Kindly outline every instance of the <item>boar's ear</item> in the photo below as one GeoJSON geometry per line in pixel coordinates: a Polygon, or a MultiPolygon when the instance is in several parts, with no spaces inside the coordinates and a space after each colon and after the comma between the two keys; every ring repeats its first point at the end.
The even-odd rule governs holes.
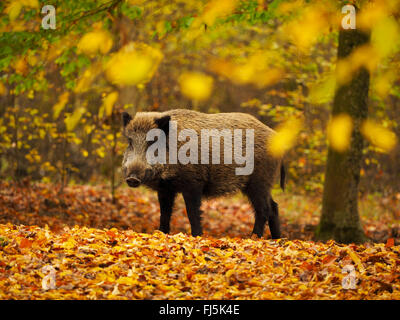
{"type": "Polygon", "coordinates": [[[128,123],[132,120],[132,118],[130,114],[126,112],[123,112],[122,115],[123,126],[126,127],[128,123]]]}
{"type": "Polygon", "coordinates": [[[171,118],[169,115],[163,117],[155,119],[155,123],[158,127],[160,129],[164,131],[167,136],[169,132],[169,122],[171,118]]]}

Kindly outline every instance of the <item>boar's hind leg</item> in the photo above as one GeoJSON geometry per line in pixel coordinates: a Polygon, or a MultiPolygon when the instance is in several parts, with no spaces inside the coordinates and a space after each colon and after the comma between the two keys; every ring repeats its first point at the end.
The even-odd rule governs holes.
{"type": "Polygon", "coordinates": [[[252,233],[257,235],[258,237],[262,237],[264,232],[265,225],[267,220],[269,208],[267,198],[264,192],[256,191],[250,191],[248,189],[246,193],[255,211],[255,220],[254,227],[252,233]]]}
{"type": "Polygon", "coordinates": [[[176,192],[170,188],[163,188],[158,191],[158,198],[160,206],[160,226],[159,230],[165,233],[169,233],[170,229],[170,220],[173,208],[174,202],[176,196],[176,192]]]}
{"type": "Polygon", "coordinates": [[[270,204],[272,211],[272,215],[268,215],[268,222],[271,234],[272,239],[277,239],[281,237],[280,226],[279,216],[278,205],[271,197],[270,199],[270,204]]]}
{"type": "Polygon", "coordinates": [[[274,239],[280,238],[280,227],[278,211],[278,207],[277,203],[273,200],[268,190],[264,188],[260,187],[260,184],[251,184],[246,188],[245,192],[253,206],[255,213],[255,220],[254,227],[252,233],[257,235],[258,237],[262,237],[264,232],[265,225],[267,220],[270,228],[271,236],[274,239]]]}
{"type": "Polygon", "coordinates": [[[189,189],[186,191],[182,192],[186,207],[186,209],[191,226],[192,236],[198,236],[202,235],[201,218],[201,214],[200,207],[201,203],[202,193],[200,189],[196,188],[197,189],[189,189]]]}

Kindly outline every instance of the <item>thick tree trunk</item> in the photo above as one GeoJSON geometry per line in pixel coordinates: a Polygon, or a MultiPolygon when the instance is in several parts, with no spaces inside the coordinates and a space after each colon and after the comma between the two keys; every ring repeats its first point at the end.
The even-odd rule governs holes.
{"type": "MultiPolygon", "coordinates": [[[[349,83],[338,86],[335,95],[332,116],[342,113],[346,113],[352,117],[354,125],[349,149],[341,153],[329,148],[325,177],[322,212],[320,224],[317,230],[317,237],[322,240],[333,239],[342,243],[359,243],[366,240],[360,221],[358,210],[358,187],[360,176],[360,170],[362,158],[363,139],[360,133],[361,122],[367,117],[368,111],[367,103],[369,87],[369,73],[364,67],[354,73],[352,79],[349,83]]],[[[369,35],[356,29],[340,30],[339,35],[338,60],[346,57],[359,47],[369,42],[369,35]]]]}

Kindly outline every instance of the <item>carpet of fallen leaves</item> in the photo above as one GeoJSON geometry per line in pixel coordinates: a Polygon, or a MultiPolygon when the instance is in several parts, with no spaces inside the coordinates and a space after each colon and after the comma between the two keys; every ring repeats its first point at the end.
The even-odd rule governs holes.
{"type": "Polygon", "coordinates": [[[361,202],[360,207],[365,232],[372,241],[361,245],[344,245],[330,241],[325,243],[312,241],[320,211],[319,200],[284,194],[275,195],[281,208],[283,239],[270,241],[267,229],[265,239],[249,239],[254,219],[250,205],[242,197],[205,201],[202,207],[205,236],[191,238],[189,225],[181,197],[177,202],[171,224],[172,234],[166,235],[156,230],[159,218],[158,204],[154,193],[138,189],[120,188],[114,204],[105,186],[69,186],[59,195],[55,185],[35,184],[23,186],[2,182],[0,192],[0,299],[400,299],[400,258],[398,210],[398,201],[396,197],[378,203],[369,198],[361,202]],[[344,289],[342,283],[349,274],[343,271],[348,265],[354,268],[354,289],[344,289]],[[377,209],[371,210],[373,204],[377,209]]]}

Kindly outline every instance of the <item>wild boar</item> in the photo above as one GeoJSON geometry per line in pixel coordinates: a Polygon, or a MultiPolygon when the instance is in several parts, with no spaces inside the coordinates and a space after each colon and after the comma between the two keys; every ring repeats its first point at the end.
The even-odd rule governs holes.
{"type": "Polygon", "coordinates": [[[200,206],[202,198],[216,197],[235,193],[240,191],[248,197],[255,211],[255,221],[252,233],[262,238],[266,221],[268,221],[272,239],[281,238],[278,206],[271,196],[270,190],[280,173],[280,185],[283,190],[285,179],[285,170],[281,159],[271,156],[267,146],[276,132],[252,116],[244,113],[229,113],[207,114],[185,109],[177,109],[164,112],[139,112],[133,117],[125,111],[122,115],[123,133],[129,144],[123,156],[122,170],[125,180],[130,187],[137,187],[142,184],[156,191],[160,206],[160,230],[165,233],[170,232],[170,220],[176,195],[182,193],[191,227],[192,236],[202,235],[201,216],[200,206]],[[242,145],[246,147],[246,157],[243,157],[242,145]],[[242,134],[246,131],[246,137],[242,134]]]}

